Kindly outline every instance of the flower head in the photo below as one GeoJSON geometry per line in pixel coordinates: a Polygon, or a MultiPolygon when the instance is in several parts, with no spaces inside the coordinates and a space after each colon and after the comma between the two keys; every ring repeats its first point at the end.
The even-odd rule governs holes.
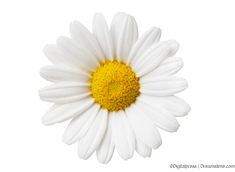
{"type": "Polygon", "coordinates": [[[49,125],[65,121],[71,119],[63,137],[63,141],[68,144],[78,143],[78,154],[80,158],[87,159],[96,151],[98,160],[102,163],[108,163],[112,157],[115,148],[123,159],[130,159],[135,151],[144,157],[150,157],[152,149],[158,148],[161,144],[161,139],[158,128],[171,132],[177,131],[179,124],[175,117],[186,115],[190,109],[189,105],[181,99],[173,95],[187,88],[187,82],[183,79],[172,75],[182,68],[183,64],[182,59],[177,57],[173,57],[180,45],[174,40],[164,41],[160,42],[161,30],[155,27],[150,28],[138,39],[138,31],[135,19],[130,15],[123,13],[118,13],[115,16],[109,29],[102,14],[95,14],[93,21],[93,33],[86,29],[83,25],[76,21],[70,24],[70,28],[71,38],[64,37],[60,37],[55,45],[47,45],[44,49],[44,53],[53,64],[42,68],[41,73],[42,77],[54,83],[53,84],[39,91],[41,99],[47,101],[55,103],[47,113],[46,113],[42,120],[45,125],[49,125]]]}

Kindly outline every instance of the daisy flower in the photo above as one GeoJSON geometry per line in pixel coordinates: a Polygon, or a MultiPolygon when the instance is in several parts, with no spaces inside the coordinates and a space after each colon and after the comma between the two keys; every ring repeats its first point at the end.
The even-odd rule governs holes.
{"type": "Polygon", "coordinates": [[[45,101],[55,103],[43,117],[42,121],[45,125],[49,125],[72,119],[71,120],[63,136],[63,141],[67,144],[72,144],[76,142],[78,145],[78,154],[80,158],[87,159],[96,151],[98,161],[102,163],[108,163],[112,157],[115,148],[122,158],[126,160],[132,157],[135,150],[140,155],[144,157],[150,157],[152,149],[158,148],[162,144],[159,128],[169,132],[176,132],[179,126],[176,117],[184,116],[189,112],[190,108],[186,102],[173,95],[184,90],[187,86],[186,80],[172,75],[182,68],[183,64],[182,59],[178,57],[173,57],[179,48],[179,44],[174,40],[160,41],[161,31],[157,26],[151,28],[138,38],[138,29],[134,17],[124,13],[119,13],[115,15],[109,28],[102,14],[99,13],[94,15],[92,29],[92,33],[80,23],[76,21],[72,22],[70,26],[71,38],[65,37],[59,37],[56,44],[46,45],[44,51],[47,58],[51,61],[53,65],[43,67],[40,72],[41,76],[54,84],[44,88],[39,91],[40,98],[45,101]]]}

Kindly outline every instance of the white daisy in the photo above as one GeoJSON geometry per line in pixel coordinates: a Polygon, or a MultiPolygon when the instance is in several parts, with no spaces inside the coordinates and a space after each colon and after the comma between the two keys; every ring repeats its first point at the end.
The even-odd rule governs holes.
{"type": "Polygon", "coordinates": [[[186,115],[190,109],[189,105],[181,99],[173,95],[184,90],[187,86],[186,80],[172,75],[182,68],[183,64],[182,59],[174,56],[180,46],[175,40],[171,40],[159,42],[161,34],[161,30],[153,26],[138,39],[138,31],[135,19],[130,15],[123,13],[116,14],[109,29],[103,15],[98,13],[94,15],[92,33],[88,30],[80,23],[76,21],[70,24],[70,28],[71,38],[64,37],[60,37],[57,41],[56,45],[48,45],[44,47],[44,52],[47,57],[53,64],[42,68],[41,73],[42,77],[54,83],[53,84],[38,91],[42,100],[55,103],[42,119],[45,126],[72,119],[69,124],[63,136],[63,141],[68,144],[78,143],[78,154],[81,159],[88,159],[95,150],[100,163],[108,163],[112,157],[115,148],[123,159],[130,159],[135,151],[143,157],[150,157],[152,149],[158,148],[162,143],[158,128],[171,132],[177,131],[179,124],[175,118],[186,115]]]}

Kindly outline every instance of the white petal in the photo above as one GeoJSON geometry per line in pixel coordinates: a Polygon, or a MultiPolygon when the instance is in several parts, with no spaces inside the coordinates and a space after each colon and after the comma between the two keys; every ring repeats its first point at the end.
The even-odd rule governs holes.
{"type": "Polygon", "coordinates": [[[102,62],[104,61],[104,55],[97,41],[94,36],[95,35],[92,35],[90,31],[79,22],[77,21],[75,21],[70,24],[70,31],[72,39],[75,40],[75,41],[77,44],[85,49],[102,62]]]}
{"type": "Polygon", "coordinates": [[[139,57],[137,62],[132,66],[133,70],[138,74],[136,75],[140,77],[142,76],[146,74],[147,74],[155,69],[167,58],[175,54],[179,46],[179,44],[174,40],[170,40],[172,41],[166,41],[153,44],[143,55],[139,57]]]}
{"type": "Polygon", "coordinates": [[[125,112],[121,110],[115,113],[110,115],[113,115],[113,128],[112,126],[113,136],[114,140],[116,149],[120,156],[125,160],[131,158],[133,155],[135,147],[135,137],[133,132],[128,121],[125,113],[123,113],[125,112]]]}
{"type": "Polygon", "coordinates": [[[127,14],[120,12],[121,13],[117,13],[114,17],[112,21],[110,30],[112,38],[113,43],[113,47],[114,53],[116,53],[116,49],[117,45],[118,35],[115,33],[119,32],[120,28],[120,23],[122,23],[124,19],[127,15],[127,14]]]}
{"type": "Polygon", "coordinates": [[[106,110],[100,109],[100,110],[95,120],[88,131],[85,136],[81,138],[81,139],[78,143],[78,154],[80,158],[85,159],[89,158],[96,149],[97,149],[101,142],[105,133],[107,125],[107,116],[108,112],[106,110]]]}
{"type": "Polygon", "coordinates": [[[140,155],[144,157],[150,157],[151,155],[152,149],[148,146],[144,144],[141,140],[137,139],[136,140],[136,152],[140,155]]]}
{"type": "Polygon", "coordinates": [[[40,75],[47,80],[53,82],[60,82],[71,81],[86,82],[89,80],[90,76],[89,74],[83,71],[77,69],[77,70],[60,66],[52,65],[54,66],[46,66],[40,69],[40,75]]]}
{"type": "Polygon", "coordinates": [[[41,89],[40,88],[39,95],[42,100],[57,103],[67,103],[81,100],[82,99],[89,96],[90,94],[89,88],[87,83],[71,82],[59,82],[41,89]]]}
{"type": "Polygon", "coordinates": [[[125,60],[128,56],[131,49],[134,43],[137,41],[138,37],[138,30],[136,22],[134,18],[134,17],[131,16],[126,14],[120,13],[118,13],[114,18],[111,25],[111,30],[113,41],[114,41],[115,51],[116,56],[119,61],[125,61],[125,60]]]}
{"type": "Polygon", "coordinates": [[[112,136],[113,138],[112,125],[112,119],[113,115],[111,114],[109,114],[108,117],[108,125],[103,139],[100,145],[97,150],[97,158],[100,163],[102,163],[106,164],[111,160],[114,150],[114,142],[112,136]]]}
{"type": "Polygon", "coordinates": [[[159,101],[160,99],[164,108],[165,107],[169,112],[175,116],[177,116],[178,117],[187,115],[188,113],[191,109],[188,103],[187,103],[183,100],[178,97],[174,96],[171,96],[167,97],[158,97],[159,101]]]}
{"type": "Polygon", "coordinates": [[[57,45],[62,52],[66,55],[68,60],[80,69],[91,71],[95,71],[96,67],[99,66],[99,63],[97,58],[88,51],[83,48],[78,46],[74,41],[68,38],[64,37],[60,37],[57,41],[57,45]]]}
{"type": "Polygon", "coordinates": [[[179,126],[179,124],[175,117],[170,114],[162,108],[156,105],[153,101],[155,99],[153,99],[149,96],[139,96],[136,105],[137,106],[144,111],[149,118],[160,128],[167,131],[172,132],[174,132],[178,130],[179,126]]]}
{"type": "Polygon", "coordinates": [[[93,32],[95,36],[99,43],[99,44],[103,51],[106,59],[111,60],[111,61],[114,60],[113,47],[111,46],[113,46],[111,34],[109,30],[106,22],[104,16],[100,13],[98,13],[94,15],[93,22],[93,32]]]}
{"type": "MultiPolygon", "coordinates": [[[[182,91],[188,87],[187,81],[184,79],[177,77],[169,76],[171,77],[165,77],[153,78],[155,79],[141,84],[141,87],[140,92],[151,96],[167,96],[175,94],[182,91]]],[[[141,83],[141,80],[140,81],[141,83]]]]}
{"type": "Polygon", "coordinates": [[[63,141],[67,144],[72,144],[77,141],[81,139],[87,132],[90,128],[96,118],[97,115],[100,108],[100,106],[96,104],[93,104],[90,108],[81,115],[77,117],[74,118],[69,124],[67,128],[64,133],[63,137],[63,141]]]}
{"type": "Polygon", "coordinates": [[[142,111],[134,104],[132,104],[130,108],[125,109],[125,111],[127,115],[127,117],[131,125],[137,139],[141,140],[143,143],[152,148],[158,148],[161,144],[161,138],[159,132],[157,128],[153,123],[145,114],[146,113],[142,111]]]}
{"type": "Polygon", "coordinates": [[[66,104],[60,105],[56,105],[51,108],[43,117],[42,120],[43,124],[48,125],[50,125],[58,122],[62,122],[69,119],[79,115],[83,113],[85,111],[94,103],[93,99],[89,98],[87,98],[80,101],[66,104]]]}
{"type": "Polygon", "coordinates": [[[63,54],[59,48],[58,49],[57,45],[51,44],[49,44],[44,47],[43,51],[45,55],[52,63],[63,67],[76,68],[76,67],[72,61],[71,62],[70,58],[67,58],[67,56],[63,54]]]}
{"type": "Polygon", "coordinates": [[[167,42],[169,44],[170,50],[168,56],[169,57],[171,57],[175,55],[179,49],[180,45],[179,44],[176,40],[170,40],[166,41],[163,42],[167,42]]]}
{"type": "Polygon", "coordinates": [[[147,74],[142,77],[141,76],[142,83],[145,81],[152,80],[152,78],[160,77],[165,76],[169,76],[174,74],[180,70],[183,66],[183,62],[181,58],[176,57],[173,57],[166,59],[161,65],[151,72],[147,74]]]}
{"type": "Polygon", "coordinates": [[[143,34],[137,41],[133,46],[129,55],[126,61],[127,64],[135,64],[138,59],[141,58],[141,57],[146,50],[155,43],[159,41],[160,39],[161,34],[161,30],[159,29],[160,28],[152,27],[143,34]]]}
{"type": "Polygon", "coordinates": [[[161,107],[165,109],[169,113],[177,117],[183,116],[187,115],[190,110],[190,106],[183,100],[178,97],[174,96],[160,97],[155,97],[144,95],[141,96],[145,99],[148,99],[152,104],[155,107],[161,107]]]}

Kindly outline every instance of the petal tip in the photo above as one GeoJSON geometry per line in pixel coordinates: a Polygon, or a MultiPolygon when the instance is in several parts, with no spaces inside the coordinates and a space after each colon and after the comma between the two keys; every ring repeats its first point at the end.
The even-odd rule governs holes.
{"type": "Polygon", "coordinates": [[[62,142],[66,144],[67,145],[71,145],[72,144],[67,134],[65,132],[64,135],[62,137],[62,142]]]}
{"type": "Polygon", "coordinates": [[[52,125],[53,123],[45,116],[43,116],[41,120],[42,124],[46,126],[52,125]]]}
{"type": "Polygon", "coordinates": [[[180,124],[178,122],[178,125],[176,125],[174,130],[171,131],[173,132],[177,132],[179,130],[180,124]]]}
{"type": "Polygon", "coordinates": [[[114,15],[117,16],[121,15],[124,16],[129,15],[127,13],[123,12],[118,12],[114,15]]]}
{"type": "Polygon", "coordinates": [[[93,17],[93,18],[98,17],[104,17],[102,13],[100,12],[98,12],[94,14],[93,17]]]}
{"type": "MultiPolygon", "coordinates": [[[[162,144],[162,140],[159,140],[160,141],[156,143],[158,144],[153,145],[155,146],[151,148],[155,149],[159,148],[162,144]]],[[[149,158],[151,156],[151,152],[150,154],[149,158]]]]}

